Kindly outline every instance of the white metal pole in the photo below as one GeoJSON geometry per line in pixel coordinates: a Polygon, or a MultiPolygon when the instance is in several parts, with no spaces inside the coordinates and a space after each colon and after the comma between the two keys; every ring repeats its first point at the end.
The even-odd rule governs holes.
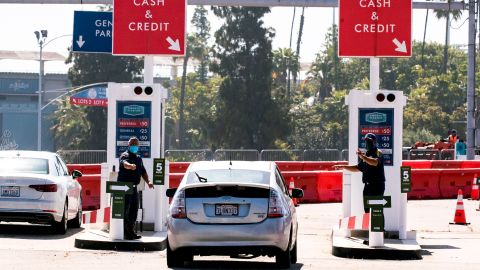
{"type": "Polygon", "coordinates": [[[42,94],[43,86],[42,88],[43,67],[43,61],[42,57],[43,49],[43,41],[40,41],[39,46],[40,44],[39,61],[39,65],[40,69],[39,70],[39,76],[38,83],[39,81],[38,92],[38,101],[37,122],[37,150],[41,152],[42,146],[41,148],[42,122],[42,117],[41,113],[42,105],[42,94]]]}
{"type": "Polygon", "coordinates": [[[380,59],[376,57],[371,57],[370,60],[370,90],[373,91],[377,91],[379,90],[380,80],[379,76],[380,72],[380,59]]]}
{"type": "Polygon", "coordinates": [[[144,60],[144,83],[147,84],[153,84],[153,65],[154,67],[153,59],[153,55],[145,55],[144,60]]]}
{"type": "Polygon", "coordinates": [[[402,240],[406,240],[407,238],[407,193],[401,193],[400,196],[400,214],[399,233],[399,239],[402,240]]]}

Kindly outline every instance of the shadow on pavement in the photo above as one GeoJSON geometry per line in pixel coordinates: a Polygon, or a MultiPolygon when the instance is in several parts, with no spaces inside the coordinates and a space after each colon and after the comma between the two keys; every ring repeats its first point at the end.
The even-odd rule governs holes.
{"type": "Polygon", "coordinates": [[[421,248],[424,249],[459,249],[461,248],[449,245],[421,245],[421,248]]]}
{"type": "MultiPolygon", "coordinates": [[[[274,262],[267,262],[245,261],[237,261],[239,260],[231,261],[227,261],[199,260],[195,261],[186,264],[184,268],[173,268],[176,269],[253,269],[279,269],[274,262]]],[[[303,265],[304,264],[298,263],[292,265],[290,269],[302,269],[303,265]]]]}
{"type": "Polygon", "coordinates": [[[52,227],[47,225],[40,225],[17,223],[5,223],[1,222],[0,225],[0,238],[32,239],[42,240],[62,239],[67,238],[84,230],[84,228],[77,228],[73,229],[69,227],[65,235],[55,234],[52,227]]]}

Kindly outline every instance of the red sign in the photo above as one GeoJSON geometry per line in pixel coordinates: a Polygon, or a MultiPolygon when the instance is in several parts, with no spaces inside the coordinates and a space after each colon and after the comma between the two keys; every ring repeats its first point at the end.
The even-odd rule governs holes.
{"type": "Polygon", "coordinates": [[[348,57],[408,57],[412,55],[411,42],[412,0],[339,0],[339,56],[348,57]]]}
{"type": "Polygon", "coordinates": [[[184,55],[185,47],[185,42],[186,0],[114,0],[113,21],[113,38],[112,53],[118,55],[184,55]]]}
{"type": "Polygon", "coordinates": [[[108,103],[107,99],[98,99],[84,98],[70,97],[70,104],[75,105],[87,106],[91,106],[108,107],[108,103]]]}

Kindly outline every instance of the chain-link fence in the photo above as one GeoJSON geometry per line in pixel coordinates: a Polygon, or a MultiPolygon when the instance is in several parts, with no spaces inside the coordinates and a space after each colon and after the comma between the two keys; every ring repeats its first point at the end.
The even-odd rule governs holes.
{"type": "Polygon", "coordinates": [[[337,161],[342,159],[342,155],[339,149],[321,149],[319,150],[305,150],[303,154],[303,160],[310,161],[337,161]]]}

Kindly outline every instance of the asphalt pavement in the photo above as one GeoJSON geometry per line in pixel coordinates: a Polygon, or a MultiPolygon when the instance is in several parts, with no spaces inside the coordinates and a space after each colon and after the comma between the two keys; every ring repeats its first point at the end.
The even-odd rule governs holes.
{"type": "MultiPolygon", "coordinates": [[[[472,223],[467,226],[449,224],[454,218],[456,199],[443,200],[408,201],[408,229],[417,231],[417,240],[422,248],[423,260],[371,260],[339,258],[331,255],[331,237],[332,227],[339,222],[342,207],[340,203],[322,204],[305,204],[298,207],[299,220],[298,263],[292,266],[292,269],[389,269],[393,267],[412,270],[417,269],[480,269],[480,258],[478,254],[480,243],[480,214],[478,201],[464,200],[467,222],[472,223]]],[[[75,237],[86,232],[85,228],[69,230],[65,236],[53,235],[48,227],[33,225],[0,223],[0,261],[2,270],[19,269],[113,269],[117,270],[128,269],[168,269],[166,265],[165,251],[141,252],[82,250],[74,247],[75,237]]],[[[195,261],[184,269],[257,269],[274,268],[274,258],[260,257],[249,260],[215,256],[213,257],[195,257],[195,261]]]]}

